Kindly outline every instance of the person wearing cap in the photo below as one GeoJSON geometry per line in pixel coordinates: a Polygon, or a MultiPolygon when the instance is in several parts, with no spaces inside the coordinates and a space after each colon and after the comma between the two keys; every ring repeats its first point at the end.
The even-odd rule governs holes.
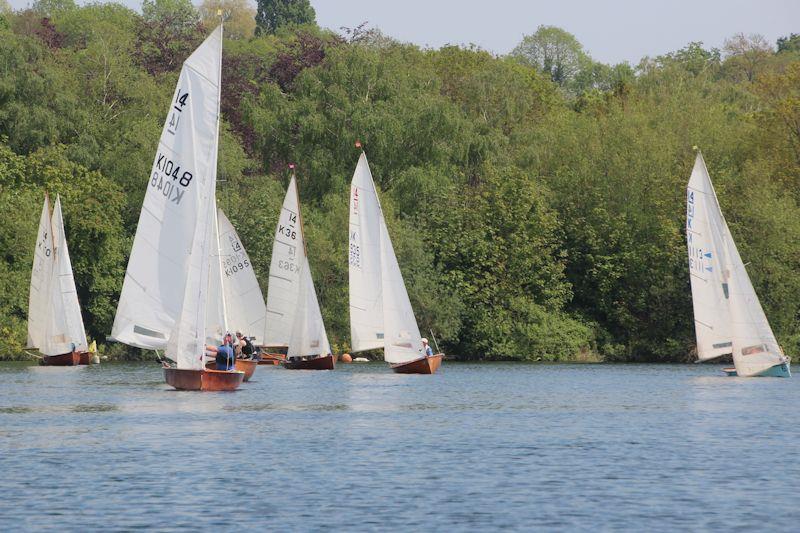
{"type": "Polygon", "coordinates": [[[430,356],[434,355],[432,348],[429,346],[427,338],[422,338],[421,340],[422,342],[425,356],[430,356]]]}
{"type": "Polygon", "coordinates": [[[206,345],[206,350],[216,355],[215,359],[216,365],[216,370],[230,370],[234,368],[235,364],[234,353],[232,345],[232,337],[230,333],[227,333],[224,338],[222,346],[215,346],[206,345]]]}

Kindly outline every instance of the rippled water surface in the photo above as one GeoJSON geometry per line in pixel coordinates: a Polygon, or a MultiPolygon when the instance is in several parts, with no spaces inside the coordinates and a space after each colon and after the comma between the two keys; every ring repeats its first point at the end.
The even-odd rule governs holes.
{"type": "Polygon", "coordinates": [[[575,529],[682,530],[745,528],[796,531],[799,526],[800,379],[726,379],[714,366],[459,364],[447,362],[435,376],[395,376],[383,364],[341,365],[333,372],[293,371],[263,366],[235,393],[180,393],[167,387],[156,364],[112,364],[74,369],[2,364],[0,372],[0,529],[36,528],[73,529],[204,529],[351,530],[575,529]]]}

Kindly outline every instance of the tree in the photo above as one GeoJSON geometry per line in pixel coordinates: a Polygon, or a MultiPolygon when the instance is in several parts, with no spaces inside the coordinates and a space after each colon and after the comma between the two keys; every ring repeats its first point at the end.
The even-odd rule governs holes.
{"type": "Polygon", "coordinates": [[[558,27],[541,25],[534,34],[525,36],[520,44],[515,47],[511,54],[527,65],[532,66],[549,75],[554,82],[563,87],[569,84],[579,72],[590,60],[589,56],[585,53],[582,46],[572,34],[558,27]]]}
{"type": "Polygon", "coordinates": [[[219,22],[218,10],[222,9],[225,25],[225,37],[232,39],[240,39],[249,38],[254,35],[256,24],[255,20],[256,10],[247,0],[204,0],[199,9],[200,18],[205,28],[214,28],[219,22]]]}
{"type": "Polygon", "coordinates": [[[747,36],[743,33],[739,33],[725,41],[723,49],[726,56],[726,66],[735,72],[743,74],[748,81],[752,82],[766,61],[773,54],[773,49],[762,35],[754,34],[747,36]]]}
{"type": "Polygon", "coordinates": [[[258,0],[258,6],[256,18],[256,22],[257,26],[256,30],[257,34],[274,34],[278,28],[291,24],[299,25],[311,23],[315,23],[315,11],[308,0],[258,0]]]}
{"type": "Polygon", "coordinates": [[[800,52],[800,34],[791,33],[789,37],[782,37],[778,38],[777,43],[777,49],[778,53],[785,52],[800,52]]]}
{"type": "Polygon", "coordinates": [[[51,18],[55,16],[60,12],[73,10],[77,8],[76,4],[74,0],[36,0],[33,4],[33,10],[45,17],[49,17],[51,18]]]}

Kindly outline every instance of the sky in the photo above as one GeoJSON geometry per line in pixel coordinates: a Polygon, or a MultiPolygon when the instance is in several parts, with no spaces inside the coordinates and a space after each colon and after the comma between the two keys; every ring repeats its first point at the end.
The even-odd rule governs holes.
{"type": "MultiPolygon", "coordinates": [[[[436,48],[446,44],[473,44],[497,54],[507,54],[528,34],[534,33],[539,25],[552,25],[560,27],[575,35],[594,60],[612,64],[625,61],[635,65],[643,56],[654,56],[674,51],[693,41],[702,41],[706,47],[722,47],[725,39],[739,32],[762,34],[773,46],[778,37],[800,32],[800,0],[487,0],[311,0],[319,25],[338,31],[341,26],[353,28],[364,22],[399,40],[436,48]]],[[[15,9],[27,6],[33,0],[9,0],[15,9]]],[[[142,0],[121,0],[126,5],[139,10],[142,0]]]]}

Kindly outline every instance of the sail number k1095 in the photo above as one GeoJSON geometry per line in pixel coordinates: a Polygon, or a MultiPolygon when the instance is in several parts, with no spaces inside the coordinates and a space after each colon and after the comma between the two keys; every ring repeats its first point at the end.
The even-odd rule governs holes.
{"type": "Polygon", "coordinates": [[[181,165],[173,161],[159,151],[154,167],[149,185],[154,188],[175,204],[179,205],[186,191],[186,188],[192,183],[193,175],[189,170],[182,170],[181,165]]]}

